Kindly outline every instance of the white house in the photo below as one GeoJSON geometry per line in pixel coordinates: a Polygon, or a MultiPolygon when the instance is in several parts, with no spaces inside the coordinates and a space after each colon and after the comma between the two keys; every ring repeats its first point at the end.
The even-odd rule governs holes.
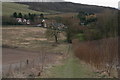
{"type": "Polygon", "coordinates": [[[42,21],[43,22],[45,22],[44,18],[42,21]]]}
{"type": "Polygon", "coordinates": [[[26,23],[28,21],[25,19],[23,19],[23,22],[26,23]]]}
{"type": "Polygon", "coordinates": [[[20,23],[28,24],[29,25],[30,24],[30,20],[28,20],[20,18],[16,18],[17,22],[20,23]]]}
{"type": "Polygon", "coordinates": [[[16,18],[16,20],[20,23],[22,23],[22,18],[16,18]]]}
{"type": "Polygon", "coordinates": [[[26,23],[27,24],[29,25],[30,24],[30,20],[27,20],[26,23]]]}

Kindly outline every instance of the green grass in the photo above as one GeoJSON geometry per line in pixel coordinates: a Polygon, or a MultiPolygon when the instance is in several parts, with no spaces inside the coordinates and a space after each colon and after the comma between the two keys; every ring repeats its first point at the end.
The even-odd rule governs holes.
{"type": "Polygon", "coordinates": [[[51,68],[50,70],[46,71],[46,74],[48,74],[47,77],[50,78],[54,78],[52,77],[57,78],[96,78],[97,76],[97,74],[91,70],[93,69],[89,68],[91,67],[85,64],[79,62],[81,61],[72,54],[74,53],[69,53],[69,57],[65,60],[64,59],[63,64],[59,65],[57,65],[51,68]]]}
{"type": "Polygon", "coordinates": [[[85,35],[82,33],[80,33],[75,36],[75,37],[81,41],[84,41],[85,39],[85,35]]]}
{"type": "Polygon", "coordinates": [[[29,6],[27,5],[21,4],[10,2],[3,2],[2,5],[2,15],[8,15],[8,16],[13,14],[15,12],[19,13],[20,12],[24,14],[33,13],[38,14],[42,13],[46,14],[48,13],[36,11],[29,9],[29,6]]]}

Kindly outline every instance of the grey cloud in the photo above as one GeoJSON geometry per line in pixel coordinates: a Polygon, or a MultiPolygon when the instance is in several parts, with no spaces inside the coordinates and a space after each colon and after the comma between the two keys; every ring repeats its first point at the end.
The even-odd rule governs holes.
{"type": "Polygon", "coordinates": [[[118,8],[120,11],[120,0],[118,3],[118,8]]]}
{"type": "Polygon", "coordinates": [[[0,0],[0,1],[5,2],[63,2],[65,0],[0,0]]]}

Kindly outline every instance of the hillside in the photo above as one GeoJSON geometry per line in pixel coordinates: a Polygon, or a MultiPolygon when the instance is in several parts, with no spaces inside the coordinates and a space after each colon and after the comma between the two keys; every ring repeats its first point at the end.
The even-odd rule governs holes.
{"type": "Polygon", "coordinates": [[[99,13],[107,9],[114,10],[116,10],[114,8],[106,7],[92,5],[88,5],[76,3],[68,2],[21,2],[23,3],[19,2],[22,4],[26,4],[30,6],[29,8],[33,10],[40,11],[45,11],[43,12],[49,11],[64,12],[79,12],[80,10],[89,12],[98,13],[99,13]]]}
{"type": "Polygon", "coordinates": [[[9,2],[3,2],[2,5],[2,14],[5,15],[10,15],[14,13],[15,12],[20,12],[24,14],[33,13],[40,14],[42,12],[38,11],[37,11],[29,9],[29,6],[27,5],[15,3],[9,2]]]}

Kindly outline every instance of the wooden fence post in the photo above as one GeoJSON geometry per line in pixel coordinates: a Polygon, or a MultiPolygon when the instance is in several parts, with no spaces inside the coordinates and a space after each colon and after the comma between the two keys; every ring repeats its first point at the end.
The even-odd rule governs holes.
{"type": "Polygon", "coordinates": [[[120,78],[120,44],[119,40],[120,42],[120,37],[118,37],[118,55],[117,53],[118,57],[118,64],[117,68],[118,74],[118,78],[120,78]]]}

